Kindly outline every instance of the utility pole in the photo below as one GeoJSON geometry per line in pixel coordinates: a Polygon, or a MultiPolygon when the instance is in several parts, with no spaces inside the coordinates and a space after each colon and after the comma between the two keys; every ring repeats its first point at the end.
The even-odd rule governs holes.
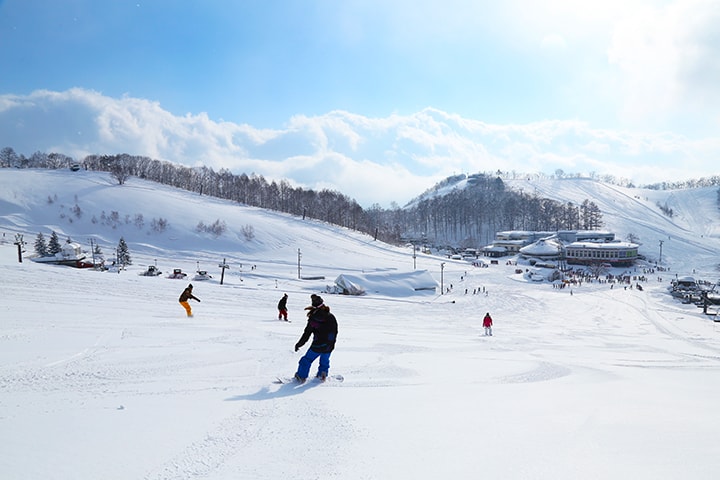
{"type": "Polygon", "coordinates": [[[662,261],[662,249],[664,241],[663,240],[659,240],[660,253],[659,258],[659,262],[657,263],[661,263],[662,261]]]}
{"type": "Polygon", "coordinates": [[[441,265],[441,295],[445,294],[444,293],[444,270],[445,262],[442,262],[441,265]]]}
{"type": "Polygon", "coordinates": [[[413,243],[413,267],[414,271],[416,268],[416,264],[417,252],[418,248],[416,244],[413,243]]]}
{"type": "Polygon", "coordinates": [[[95,249],[94,242],[92,238],[91,237],[89,241],[91,246],[91,250],[93,267],[94,269],[96,265],[95,253],[95,249]]]}
{"type": "Polygon", "coordinates": [[[301,252],[299,248],[298,249],[298,279],[301,279],[301,252]]]}

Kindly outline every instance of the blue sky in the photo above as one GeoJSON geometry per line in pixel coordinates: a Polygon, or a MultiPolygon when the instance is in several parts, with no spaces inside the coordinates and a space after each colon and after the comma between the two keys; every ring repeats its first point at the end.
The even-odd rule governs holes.
{"type": "Polygon", "coordinates": [[[405,202],[447,175],[499,169],[551,173],[557,171],[611,174],[642,183],[715,174],[714,165],[720,151],[720,2],[705,0],[626,0],[586,1],[556,0],[334,1],[0,0],[0,144],[26,154],[51,148],[73,155],[128,152],[172,161],[256,173],[314,188],[334,188],[367,203],[405,202]],[[373,192],[378,176],[397,176],[395,183],[373,192]]]}
{"type": "Polygon", "coordinates": [[[315,115],[338,109],[375,117],[396,113],[413,113],[428,106],[471,117],[486,116],[488,121],[528,121],[573,114],[573,108],[555,100],[562,87],[554,82],[559,62],[540,45],[515,45],[493,26],[493,1],[481,7],[470,7],[475,2],[458,2],[463,8],[455,11],[453,2],[299,1],[120,1],[6,0],[3,10],[3,63],[18,66],[13,75],[1,81],[4,92],[27,93],[37,89],[63,90],[74,87],[92,88],[112,97],[125,95],[156,100],[174,114],[206,112],[211,118],[250,123],[260,127],[276,127],[295,114],[315,115]]]}

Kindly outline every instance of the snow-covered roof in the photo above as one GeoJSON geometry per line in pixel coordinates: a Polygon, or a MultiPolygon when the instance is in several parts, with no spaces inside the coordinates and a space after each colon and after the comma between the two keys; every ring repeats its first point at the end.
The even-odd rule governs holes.
{"type": "Polygon", "coordinates": [[[371,274],[340,274],[334,283],[346,293],[353,295],[362,295],[369,292],[393,296],[405,296],[412,295],[420,291],[430,291],[434,292],[438,284],[437,282],[427,270],[417,270],[408,272],[391,272],[371,274]]]}
{"type": "Polygon", "coordinates": [[[527,243],[526,240],[518,239],[509,240],[499,239],[501,240],[495,240],[494,245],[523,245],[527,243]]]}
{"type": "Polygon", "coordinates": [[[541,239],[534,243],[520,249],[520,253],[531,256],[557,256],[562,251],[563,247],[562,243],[555,239],[541,239]]]}

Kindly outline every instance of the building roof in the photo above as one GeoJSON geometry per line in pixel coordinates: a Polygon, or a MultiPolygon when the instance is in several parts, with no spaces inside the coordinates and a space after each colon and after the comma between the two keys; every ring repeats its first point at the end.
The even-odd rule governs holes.
{"type": "Polygon", "coordinates": [[[520,249],[520,253],[530,256],[558,256],[563,248],[562,242],[556,239],[550,238],[552,239],[541,239],[534,243],[520,249]]]}

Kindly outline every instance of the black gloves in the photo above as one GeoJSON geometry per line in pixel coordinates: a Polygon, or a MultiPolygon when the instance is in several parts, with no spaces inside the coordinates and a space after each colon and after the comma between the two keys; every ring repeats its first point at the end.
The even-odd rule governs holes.
{"type": "Polygon", "coordinates": [[[300,351],[298,350],[302,347],[301,346],[300,344],[296,344],[295,347],[295,352],[300,351]]]}

